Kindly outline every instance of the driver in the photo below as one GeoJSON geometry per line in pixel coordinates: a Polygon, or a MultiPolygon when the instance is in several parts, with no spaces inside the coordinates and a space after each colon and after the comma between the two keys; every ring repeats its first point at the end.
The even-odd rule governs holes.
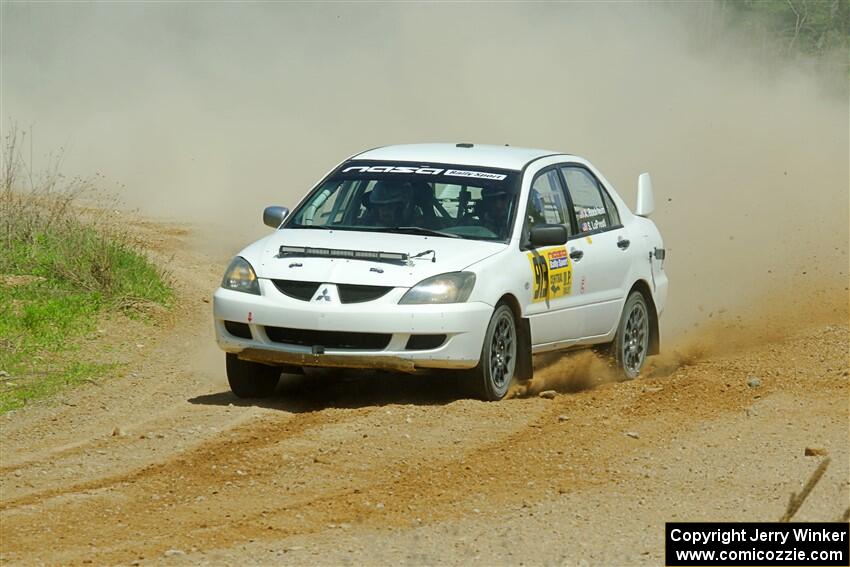
{"type": "Polygon", "coordinates": [[[508,189],[500,186],[482,188],[479,218],[481,226],[485,227],[498,235],[502,234],[509,221],[510,207],[512,199],[512,195],[508,189]]]}
{"type": "Polygon", "coordinates": [[[405,214],[412,200],[413,192],[410,183],[395,181],[378,181],[369,195],[369,204],[372,215],[372,221],[378,226],[388,227],[397,226],[404,223],[405,214]]]}

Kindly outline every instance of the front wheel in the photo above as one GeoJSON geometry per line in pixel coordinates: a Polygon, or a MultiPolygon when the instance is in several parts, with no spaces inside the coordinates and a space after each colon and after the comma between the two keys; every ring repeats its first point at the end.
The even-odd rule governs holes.
{"type": "Polygon", "coordinates": [[[646,360],[648,350],[650,333],[648,308],[643,295],[637,291],[633,291],[629,296],[624,306],[613,346],[614,356],[617,366],[626,379],[633,379],[638,376],[646,360]]]}
{"type": "Polygon", "coordinates": [[[483,344],[481,356],[478,366],[467,374],[466,378],[474,396],[485,401],[494,401],[501,400],[507,393],[515,372],[518,347],[516,323],[512,310],[506,305],[499,305],[495,310],[488,325],[483,344]]]}
{"type": "Polygon", "coordinates": [[[239,359],[236,354],[226,352],[226,368],[228,381],[231,389],[238,398],[264,398],[273,394],[277,386],[281,373],[281,368],[239,359]]]}

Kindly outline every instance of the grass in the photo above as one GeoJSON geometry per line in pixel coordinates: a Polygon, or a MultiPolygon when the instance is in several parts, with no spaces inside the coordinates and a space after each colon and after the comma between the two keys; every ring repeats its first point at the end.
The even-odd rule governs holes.
{"type": "Polygon", "coordinates": [[[116,364],[101,364],[76,361],[70,363],[64,368],[55,372],[44,373],[34,380],[30,380],[22,384],[13,381],[7,382],[0,396],[0,414],[22,407],[37,400],[50,397],[71,386],[93,382],[115,368],[116,364]]]}
{"type": "Polygon", "coordinates": [[[82,208],[77,201],[94,189],[91,180],[64,179],[55,167],[37,176],[28,170],[19,150],[23,136],[13,130],[6,139],[0,188],[0,372],[0,413],[21,407],[33,401],[51,396],[68,386],[93,380],[116,368],[114,364],[83,359],[79,346],[82,341],[95,333],[99,319],[105,311],[122,313],[128,317],[145,319],[154,308],[169,307],[172,297],[166,274],[154,265],[126,233],[109,222],[106,215],[96,210],[82,208]]]}

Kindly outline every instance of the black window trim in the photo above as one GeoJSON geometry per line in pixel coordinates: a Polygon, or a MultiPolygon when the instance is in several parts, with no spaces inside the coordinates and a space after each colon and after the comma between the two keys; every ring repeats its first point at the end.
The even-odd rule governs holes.
{"type": "MultiPolygon", "coordinates": [[[[571,199],[562,175],[559,170],[560,164],[554,164],[544,167],[534,175],[529,186],[529,190],[519,246],[521,251],[533,250],[529,240],[528,213],[528,208],[531,198],[534,184],[539,177],[553,170],[556,172],[556,179],[564,196],[567,209],[566,213],[568,216],[570,225],[569,228],[572,234],[576,233],[578,226],[575,217],[571,199]]],[[[573,237],[570,234],[568,241],[573,237]]]]}
{"type": "Polygon", "coordinates": [[[575,217],[575,212],[566,179],[561,169],[565,167],[576,168],[581,169],[588,173],[596,183],[598,189],[601,193],[603,204],[607,209],[606,198],[612,204],[616,212],[619,222],[615,225],[600,228],[585,232],[579,232],[577,229],[574,234],[568,237],[568,241],[575,240],[602,233],[625,228],[621,221],[622,216],[616,202],[611,197],[607,189],[604,185],[592,171],[583,164],[572,162],[564,162],[557,165],[559,176],[564,186],[567,197],[570,204],[571,216],[576,225],[574,226],[578,229],[577,219],[575,217]]]}

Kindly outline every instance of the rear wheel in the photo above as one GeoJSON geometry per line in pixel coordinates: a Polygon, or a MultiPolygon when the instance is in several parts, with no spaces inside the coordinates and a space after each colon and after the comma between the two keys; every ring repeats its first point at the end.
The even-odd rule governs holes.
{"type": "Polygon", "coordinates": [[[616,363],[620,370],[627,379],[633,379],[638,376],[646,360],[648,350],[650,334],[650,320],[646,301],[640,292],[634,291],[629,296],[624,306],[615,340],[612,346],[616,363]]]}
{"type": "Polygon", "coordinates": [[[517,342],[517,332],[515,320],[512,310],[506,305],[498,305],[493,314],[486,332],[480,360],[478,366],[467,374],[466,378],[474,396],[487,401],[496,401],[502,399],[506,394],[514,376],[518,349],[517,342]]]}
{"type": "Polygon", "coordinates": [[[273,394],[277,386],[281,373],[280,367],[271,366],[239,359],[236,354],[226,352],[226,368],[228,381],[231,389],[238,398],[264,398],[273,394]]]}

